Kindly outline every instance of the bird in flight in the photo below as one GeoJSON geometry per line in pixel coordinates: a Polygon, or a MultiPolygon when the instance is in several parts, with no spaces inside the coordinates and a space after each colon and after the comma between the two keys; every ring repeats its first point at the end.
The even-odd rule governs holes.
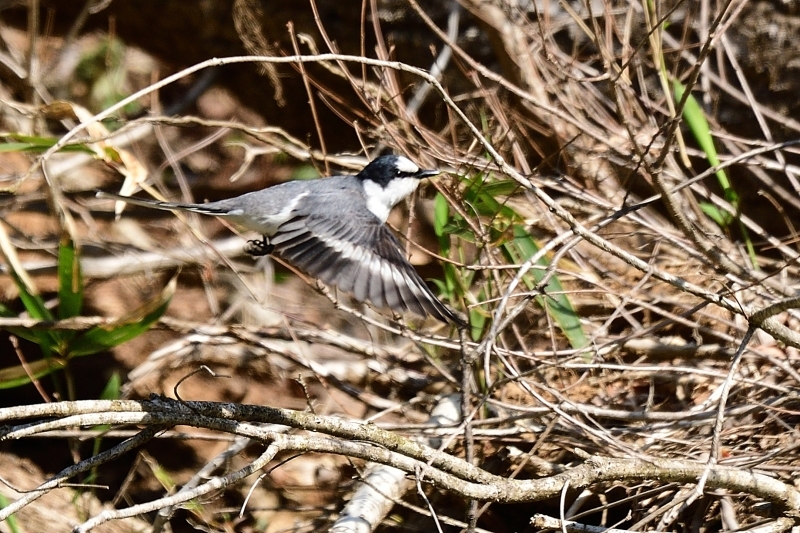
{"type": "Polygon", "coordinates": [[[441,321],[464,327],[465,322],[437,298],[408,261],[398,240],[385,224],[392,208],[415,190],[422,179],[439,174],[438,170],[421,169],[405,156],[386,155],[375,159],[355,175],[339,175],[315,180],[291,181],[229,199],[202,204],[164,202],[126,197],[99,191],[96,196],[151,208],[176,211],[189,211],[223,218],[262,235],[262,239],[249,242],[248,252],[255,255],[275,254],[309,275],[352,295],[358,301],[399,312],[410,311],[421,316],[431,315],[441,321]]]}

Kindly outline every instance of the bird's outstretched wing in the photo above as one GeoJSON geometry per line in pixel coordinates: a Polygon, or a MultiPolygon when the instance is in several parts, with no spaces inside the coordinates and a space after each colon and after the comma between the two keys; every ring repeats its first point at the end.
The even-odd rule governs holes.
{"type": "Polygon", "coordinates": [[[374,216],[356,215],[341,213],[336,218],[312,214],[296,217],[281,225],[277,233],[269,241],[276,248],[273,252],[310,275],[353,295],[360,302],[368,301],[377,306],[391,309],[398,312],[411,311],[421,316],[431,315],[440,320],[464,326],[464,322],[442,303],[431,291],[403,255],[400,244],[392,232],[374,216]]]}

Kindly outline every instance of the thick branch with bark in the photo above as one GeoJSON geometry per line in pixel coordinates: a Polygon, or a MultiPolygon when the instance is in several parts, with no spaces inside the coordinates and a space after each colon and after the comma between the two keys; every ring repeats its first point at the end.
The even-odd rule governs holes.
{"type": "MultiPolygon", "coordinates": [[[[686,460],[617,458],[590,456],[582,463],[554,476],[529,480],[514,480],[490,474],[447,453],[435,450],[394,433],[370,425],[296,411],[259,406],[202,402],[180,402],[154,397],[151,401],[93,401],[65,402],[0,409],[0,423],[46,417],[50,420],[17,426],[6,426],[0,435],[0,440],[21,439],[67,427],[130,424],[147,426],[150,430],[144,432],[137,442],[141,443],[161,428],[182,425],[211,429],[259,440],[267,444],[269,452],[248,468],[217,478],[167,500],[147,503],[147,508],[103,514],[92,525],[113,517],[124,517],[188,500],[242,479],[256,471],[280,451],[331,453],[388,465],[418,476],[422,481],[467,498],[507,503],[540,501],[557,496],[566,484],[572,488],[583,488],[604,482],[645,481],[696,483],[705,475],[705,487],[745,493],[773,503],[780,512],[791,517],[800,516],[800,491],[765,474],[746,469],[706,465],[686,460]],[[254,425],[258,423],[277,424],[311,432],[307,435],[293,435],[254,425]]],[[[113,457],[109,454],[101,458],[90,458],[73,468],[70,475],[113,457]]],[[[4,518],[29,501],[10,505],[0,513],[0,520],[4,518]]],[[[65,475],[60,475],[36,490],[40,491],[54,488],[65,475]]]]}

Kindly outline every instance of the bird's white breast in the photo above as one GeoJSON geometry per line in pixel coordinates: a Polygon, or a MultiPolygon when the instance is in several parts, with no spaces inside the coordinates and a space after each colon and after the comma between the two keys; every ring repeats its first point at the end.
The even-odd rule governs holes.
{"type": "Polygon", "coordinates": [[[385,188],[368,179],[364,180],[362,184],[367,201],[367,208],[383,223],[385,223],[391,210],[395,205],[408,196],[416,189],[419,183],[419,179],[415,178],[398,178],[389,182],[385,188]]]}

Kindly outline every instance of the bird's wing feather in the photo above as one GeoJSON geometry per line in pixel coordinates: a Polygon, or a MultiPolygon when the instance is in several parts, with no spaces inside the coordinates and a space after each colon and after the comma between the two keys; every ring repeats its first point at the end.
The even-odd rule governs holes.
{"type": "Polygon", "coordinates": [[[398,312],[411,311],[422,316],[429,314],[441,320],[460,324],[464,323],[434,295],[403,255],[400,244],[392,232],[370,213],[358,214],[339,214],[334,217],[309,212],[291,219],[281,226],[271,240],[277,254],[310,275],[353,295],[357,301],[368,301],[377,306],[391,309],[398,312]]]}

